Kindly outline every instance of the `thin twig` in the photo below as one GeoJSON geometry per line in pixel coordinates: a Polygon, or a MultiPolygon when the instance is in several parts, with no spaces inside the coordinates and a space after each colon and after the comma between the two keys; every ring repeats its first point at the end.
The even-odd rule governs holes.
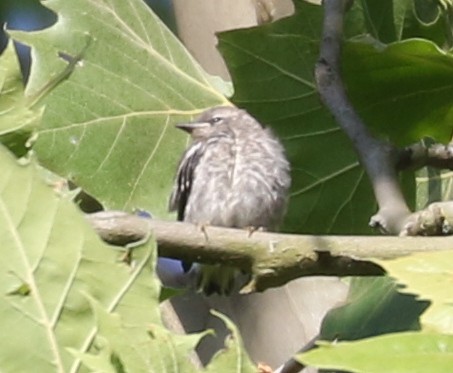
{"type": "Polygon", "coordinates": [[[397,169],[418,169],[422,167],[429,166],[440,169],[444,169],[453,170],[453,144],[430,143],[426,141],[421,141],[405,148],[401,151],[397,165],[397,169]]]}

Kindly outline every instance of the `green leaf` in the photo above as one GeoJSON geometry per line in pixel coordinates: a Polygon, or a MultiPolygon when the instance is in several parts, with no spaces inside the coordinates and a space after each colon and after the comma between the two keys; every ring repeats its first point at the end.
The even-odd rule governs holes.
{"type": "Polygon", "coordinates": [[[0,342],[0,371],[5,372],[75,372],[81,362],[68,351],[68,347],[81,353],[88,352],[96,335],[96,326],[86,294],[94,298],[109,312],[118,312],[126,323],[142,330],[152,323],[160,324],[159,301],[160,286],[153,269],[156,253],[154,242],[134,250],[132,267],[118,261],[120,253],[101,241],[72,202],[56,195],[50,186],[45,184],[33,162],[19,164],[8,151],[0,146],[0,162],[2,169],[0,176],[0,220],[1,254],[4,259],[0,263],[0,324],[2,335],[0,342]]]}
{"type": "Polygon", "coordinates": [[[326,344],[321,344],[319,348],[297,356],[297,360],[305,364],[324,369],[332,369],[353,372],[382,373],[414,373],[437,372],[449,372],[453,370],[453,336],[447,335],[416,333],[399,333],[353,342],[345,342],[326,344]]]}
{"type": "Polygon", "coordinates": [[[433,43],[425,40],[409,40],[380,47],[364,42],[348,42],[345,48],[343,69],[350,98],[365,122],[377,132],[399,145],[408,145],[428,136],[442,142],[449,142],[452,129],[453,107],[451,98],[453,94],[453,56],[442,51],[433,43]]]}
{"type": "Polygon", "coordinates": [[[401,291],[415,293],[419,298],[431,301],[431,305],[421,319],[422,324],[425,329],[434,330],[445,333],[453,333],[453,297],[451,293],[451,287],[453,275],[453,252],[447,251],[435,252],[417,253],[410,256],[392,260],[378,262],[386,271],[400,283],[406,286],[401,291]]]}
{"type": "Polygon", "coordinates": [[[96,315],[98,328],[98,335],[95,342],[96,349],[92,354],[80,354],[83,363],[93,371],[114,372],[132,372],[136,373],[159,372],[196,372],[195,367],[188,363],[187,355],[192,352],[194,347],[207,332],[183,336],[173,335],[167,330],[158,324],[154,324],[139,328],[133,323],[127,323],[120,315],[109,313],[95,301],[91,299],[91,303],[96,315]]]}
{"type": "Polygon", "coordinates": [[[234,372],[239,373],[244,373],[248,372],[253,373],[257,372],[257,368],[250,360],[245,351],[240,334],[236,326],[225,316],[217,312],[212,310],[211,313],[219,318],[224,322],[231,333],[226,339],[225,344],[226,349],[217,353],[213,358],[206,370],[206,372],[225,373],[230,373],[234,372]]]}
{"type": "MultiPolygon", "coordinates": [[[[374,198],[369,187],[367,178],[358,164],[349,142],[319,102],[313,79],[313,68],[317,59],[322,16],[320,7],[296,1],[296,15],[264,27],[223,33],[220,37],[220,48],[230,69],[235,87],[234,103],[248,110],[266,124],[271,125],[284,142],[293,168],[293,187],[289,209],[284,229],[288,231],[318,233],[369,233],[366,224],[374,209],[374,198]]],[[[406,145],[428,136],[444,142],[448,141],[452,130],[452,105],[450,92],[453,80],[452,56],[442,51],[433,43],[426,40],[409,40],[387,45],[362,40],[347,43],[343,56],[343,72],[348,94],[358,112],[375,133],[400,145],[406,145]]],[[[390,9],[390,3],[373,2],[373,12],[366,14],[374,27],[382,27],[377,34],[394,27],[384,40],[396,40],[404,34],[410,6],[406,1],[390,9]],[[386,19],[392,12],[395,25],[380,23],[379,19],[386,19]]],[[[357,34],[359,30],[360,20],[355,6],[354,16],[349,18],[357,34]]],[[[413,196],[414,186],[413,181],[405,193],[413,196]]]]}
{"type": "Polygon", "coordinates": [[[159,299],[161,303],[173,297],[184,294],[186,291],[186,289],[175,288],[171,287],[162,286],[161,289],[161,291],[159,299]]]}
{"type": "Polygon", "coordinates": [[[70,1],[57,0],[44,3],[59,14],[57,23],[46,30],[31,33],[11,32],[14,38],[32,46],[33,63],[27,92],[32,94],[40,90],[53,75],[64,70],[68,60],[80,59],[70,77],[56,88],[45,100],[47,107],[35,149],[43,165],[71,180],[110,209],[143,208],[160,217],[167,216],[167,202],[177,162],[187,143],[187,136],[172,126],[176,122],[186,121],[208,107],[228,103],[226,99],[211,86],[209,79],[175,37],[141,0],[125,1],[121,0],[101,1],[78,0],[70,1]]]}
{"type": "Polygon", "coordinates": [[[397,286],[393,280],[387,277],[364,277],[352,279],[346,304],[329,311],[322,321],[320,336],[323,340],[353,340],[386,333],[420,329],[419,317],[425,311],[430,303],[417,300],[415,296],[400,293],[397,286]]]}
{"type": "Polygon", "coordinates": [[[441,48],[445,46],[446,37],[445,32],[445,23],[440,19],[428,26],[420,23],[416,15],[414,0],[382,1],[368,0],[354,1],[352,8],[346,13],[345,30],[346,37],[355,37],[369,35],[383,43],[389,43],[411,38],[425,38],[434,42],[441,48]]]}
{"type": "Polygon", "coordinates": [[[43,107],[33,107],[32,103],[25,97],[24,93],[23,80],[18,59],[12,42],[10,41],[0,57],[0,141],[18,156],[23,156],[28,150],[26,144],[33,131],[36,129],[40,122],[43,110],[43,107]]]}

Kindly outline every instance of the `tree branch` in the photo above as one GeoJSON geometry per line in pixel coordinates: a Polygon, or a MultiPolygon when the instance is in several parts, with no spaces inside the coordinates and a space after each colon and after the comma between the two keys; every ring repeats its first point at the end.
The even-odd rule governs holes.
{"type": "Polygon", "coordinates": [[[397,258],[416,252],[447,250],[451,250],[453,246],[450,240],[440,237],[419,238],[411,237],[342,236],[322,236],[298,235],[263,232],[256,232],[251,235],[245,230],[207,226],[203,230],[199,226],[188,223],[160,221],[116,211],[107,211],[87,215],[87,219],[104,240],[113,244],[122,244],[132,237],[134,242],[144,241],[151,233],[157,242],[160,256],[178,259],[191,262],[210,263],[221,263],[239,268],[252,274],[252,280],[246,291],[262,291],[268,288],[280,286],[298,277],[317,275],[350,276],[383,275],[383,269],[367,260],[397,258]],[[131,235],[131,229],[136,232],[131,235]]]}
{"type": "Polygon", "coordinates": [[[453,170],[453,144],[447,144],[447,145],[436,143],[430,143],[426,141],[421,141],[403,149],[400,153],[397,165],[397,169],[418,169],[422,167],[429,166],[441,169],[446,169],[453,170]]]}
{"type": "Polygon", "coordinates": [[[324,0],[323,4],[324,8],[323,33],[320,49],[320,57],[315,68],[315,76],[320,96],[323,102],[329,109],[334,116],[337,122],[352,142],[361,162],[370,178],[379,208],[378,213],[371,218],[370,225],[379,227],[388,234],[399,234],[403,229],[411,213],[406,203],[399,184],[395,166],[398,154],[397,150],[388,143],[377,139],[372,136],[355,111],[347,97],[344,85],[340,74],[341,44],[343,32],[343,18],[348,1],[343,0],[324,0]]]}

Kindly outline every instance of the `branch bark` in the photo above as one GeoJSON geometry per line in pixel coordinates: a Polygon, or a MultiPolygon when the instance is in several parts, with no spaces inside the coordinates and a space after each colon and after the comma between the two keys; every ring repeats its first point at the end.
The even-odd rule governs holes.
{"type": "Polygon", "coordinates": [[[400,153],[397,165],[397,169],[418,169],[422,167],[428,166],[441,169],[453,170],[453,144],[428,143],[427,141],[421,141],[403,149],[400,153]]]}
{"type": "Polygon", "coordinates": [[[245,230],[207,226],[203,228],[189,223],[160,221],[116,211],[108,211],[87,215],[87,219],[104,240],[112,244],[121,245],[131,237],[135,243],[145,240],[151,235],[156,239],[160,256],[192,262],[207,263],[221,263],[235,267],[252,274],[252,281],[246,289],[248,291],[262,291],[268,288],[280,286],[298,277],[318,275],[347,276],[356,275],[360,276],[381,275],[385,272],[370,260],[396,258],[417,252],[448,250],[453,248],[451,240],[440,237],[422,237],[328,236],[299,235],[263,232],[255,232],[251,235],[245,230]],[[131,235],[132,226],[135,233],[131,235]]]}

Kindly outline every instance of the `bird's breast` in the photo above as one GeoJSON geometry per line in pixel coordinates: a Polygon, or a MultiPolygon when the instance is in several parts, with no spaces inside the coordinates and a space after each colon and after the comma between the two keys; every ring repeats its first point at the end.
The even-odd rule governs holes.
{"type": "Polygon", "coordinates": [[[186,209],[185,220],[201,224],[235,227],[256,227],[273,228],[280,219],[285,209],[287,186],[277,180],[287,171],[282,169],[276,160],[265,152],[266,148],[248,141],[236,141],[230,139],[229,141],[218,141],[207,148],[199,162],[195,171],[192,189],[186,209]]]}

